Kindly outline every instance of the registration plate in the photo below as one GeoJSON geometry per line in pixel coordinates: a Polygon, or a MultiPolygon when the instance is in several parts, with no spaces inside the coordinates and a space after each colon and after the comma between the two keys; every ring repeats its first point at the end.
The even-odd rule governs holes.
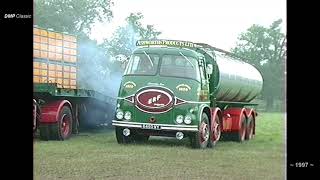
{"type": "Polygon", "coordinates": [[[160,125],[148,124],[142,124],[142,129],[146,129],[159,130],[161,129],[161,126],[160,125]]]}

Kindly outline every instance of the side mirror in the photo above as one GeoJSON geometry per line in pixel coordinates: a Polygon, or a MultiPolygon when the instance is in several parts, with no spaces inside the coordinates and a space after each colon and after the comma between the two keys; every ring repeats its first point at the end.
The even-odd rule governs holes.
{"type": "Polygon", "coordinates": [[[206,69],[207,73],[207,74],[211,75],[213,72],[213,65],[212,64],[208,64],[206,69]]]}

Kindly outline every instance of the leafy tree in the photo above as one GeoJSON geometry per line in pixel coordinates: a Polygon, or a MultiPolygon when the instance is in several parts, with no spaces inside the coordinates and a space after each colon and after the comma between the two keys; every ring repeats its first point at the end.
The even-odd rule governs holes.
{"type": "Polygon", "coordinates": [[[113,4],[112,0],[35,0],[34,4],[35,14],[35,18],[34,22],[41,27],[46,28],[52,28],[57,31],[66,32],[78,35],[83,33],[88,34],[90,33],[91,27],[96,21],[104,22],[109,20],[113,17],[111,7],[113,4]]]}
{"type": "Polygon", "coordinates": [[[129,56],[135,48],[135,44],[138,39],[155,39],[162,33],[155,29],[153,25],[146,25],[146,27],[142,26],[141,20],[143,19],[143,15],[140,13],[131,13],[126,19],[126,25],[118,28],[114,33],[112,39],[104,41],[103,46],[108,49],[108,52],[113,56],[122,55],[129,56]]]}
{"type": "Polygon", "coordinates": [[[264,80],[262,96],[266,101],[266,106],[267,110],[272,110],[275,99],[283,100],[284,90],[284,71],[286,55],[286,36],[281,31],[281,26],[282,20],[280,19],[273,22],[270,27],[265,27],[255,24],[248,28],[246,32],[240,34],[237,45],[234,49],[230,50],[237,55],[243,57],[245,61],[256,66],[262,74],[264,80]]]}

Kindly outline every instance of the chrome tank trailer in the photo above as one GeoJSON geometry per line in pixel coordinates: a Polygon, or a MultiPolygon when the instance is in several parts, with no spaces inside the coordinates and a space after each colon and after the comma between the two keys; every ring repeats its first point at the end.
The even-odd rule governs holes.
{"type": "Polygon", "coordinates": [[[215,53],[216,57],[215,58],[218,68],[219,73],[217,88],[216,100],[219,101],[245,102],[249,102],[255,98],[255,97],[261,93],[263,84],[263,79],[261,73],[253,66],[245,62],[233,59],[231,57],[217,53],[215,53]]]}

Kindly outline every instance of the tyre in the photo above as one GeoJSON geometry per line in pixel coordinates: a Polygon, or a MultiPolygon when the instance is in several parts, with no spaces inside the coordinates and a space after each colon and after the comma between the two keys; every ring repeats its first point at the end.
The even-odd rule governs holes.
{"type": "Polygon", "coordinates": [[[248,120],[248,124],[246,128],[246,131],[245,140],[249,140],[253,138],[254,121],[254,119],[252,115],[251,116],[248,120]]]}
{"type": "Polygon", "coordinates": [[[209,140],[208,147],[213,148],[220,139],[221,135],[221,126],[220,124],[219,117],[220,116],[216,115],[215,120],[215,126],[212,134],[211,135],[210,142],[209,140]]]}
{"type": "Polygon", "coordinates": [[[192,147],[198,149],[203,149],[207,147],[210,140],[210,132],[209,119],[207,115],[208,114],[202,113],[201,120],[198,132],[192,134],[190,138],[191,144],[192,147]]]}

